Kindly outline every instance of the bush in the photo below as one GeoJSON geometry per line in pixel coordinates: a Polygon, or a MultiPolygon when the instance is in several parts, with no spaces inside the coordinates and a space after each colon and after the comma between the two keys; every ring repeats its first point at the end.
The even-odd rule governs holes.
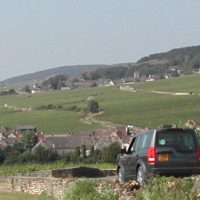
{"type": "Polygon", "coordinates": [[[81,180],[83,181],[79,181],[73,184],[68,187],[65,193],[65,199],[68,200],[116,200],[116,198],[113,192],[108,187],[104,188],[103,187],[103,191],[101,190],[98,191],[95,186],[96,186],[95,182],[94,181],[86,180],[81,180]]]}
{"type": "Polygon", "coordinates": [[[92,113],[98,113],[99,111],[99,106],[98,102],[94,100],[90,100],[88,103],[88,111],[92,113]]]}
{"type": "Polygon", "coordinates": [[[32,151],[27,151],[23,152],[23,153],[19,155],[17,161],[18,159],[18,163],[29,163],[33,161],[34,161],[34,155],[30,152],[32,151]]]}
{"type": "Polygon", "coordinates": [[[120,154],[121,150],[121,145],[120,147],[119,143],[115,142],[117,143],[112,143],[109,147],[105,147],[102,151],[102,161],[105,162],[109,162],[113,163],[117,162],[118,155],[120,154]]]}
{"type": "Polygon", "coordinates": [[[180,200],[197,199],[197,198],[196,194],[193,194],[191,190],[194,184],[194,180],[190,177],[191,178],[185,178],[165,177],[156,177],[151,179],[150,179],[148,184],[147,184],[141,189],[137,192],[136,196],[136,200],[147,200],[145,199],[152,200],[164,200],[162,199],[168,200],[175,199],[180,200]]]}
{"type": "Polygon", "coordinates": [[[34,158],[36,162],[44,163],[47,162],[52,162],[58,160],[59,157],[57,153],[54,151],[50,149],[44,149],[44,148],[40,146],[36,148],[34,152],[34,158]]]}

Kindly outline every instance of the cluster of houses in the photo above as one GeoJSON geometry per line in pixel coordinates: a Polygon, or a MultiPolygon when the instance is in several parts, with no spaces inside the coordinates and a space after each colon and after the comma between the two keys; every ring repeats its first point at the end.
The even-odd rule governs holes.
{"type": "Polygon", "coordinates": [[[115,142],[119,143],[120,145],[124,147],[128,145],[132,135],[127,133],[126,126],[121,126],[116,128],[116,130],[104,129],[98,129],[94,131],[83,132],[71,133],[59,135],[46,135],[41,132],[37,133],[37,128],[34,126],[26,125],[24,126],[19,126],[16,128],[4,128],[0,129],[0,149],[4,149],[7,145],[13,146],[16,142],[20,142],[22,139],[24,133],[25,135],[27,131],[30,131],[37,136],[37,140],[38,140],[37,144],[33,147],[32,151],[35,151],[36,148],[40,146],[46,149],[51,149],[55,151],[60,155],[62,155],[84,145],[86,149],[86,153],[89,154],[92,147],[96,150],[97,149],[102,149],[106,147],[115,142]]]}

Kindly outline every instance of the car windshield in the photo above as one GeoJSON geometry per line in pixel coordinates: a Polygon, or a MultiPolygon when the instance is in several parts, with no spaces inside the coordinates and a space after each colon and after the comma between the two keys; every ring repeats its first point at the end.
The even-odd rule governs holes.
{"type": "Polygon", "coordinates": [[[156,146],[159,147],[174,147],[176,151],[183,152],[194,152],[196,148],[195,145],[195,140],[194,136],[192,132],[190,132],[183,130],[164,130],[166,131],[162,131],[158,132],[156,142],[156,146]]]}

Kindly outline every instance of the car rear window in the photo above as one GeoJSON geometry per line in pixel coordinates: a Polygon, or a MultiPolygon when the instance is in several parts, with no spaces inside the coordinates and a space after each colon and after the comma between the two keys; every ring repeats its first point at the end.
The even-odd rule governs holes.
{"type": "Polygon", "coordinates": [[[195,139],[194,134],[191,132],[183,130],[178,130],[174,129],[176,130],[167,130],[158,132],[156,140],[156,146],[159,147],[173,147],[177,150],[175,151],[184,152],[193,152],[196,150],[195,139]]]}

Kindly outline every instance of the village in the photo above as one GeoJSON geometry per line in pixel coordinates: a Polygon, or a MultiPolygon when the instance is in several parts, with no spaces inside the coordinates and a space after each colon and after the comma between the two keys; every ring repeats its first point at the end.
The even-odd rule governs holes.
{"type": "Polygon", "coordinates": [[[111,129],[99,129],[92,131],[72,132],[65,134],[46,134],[37,131],[37,127],[32,125],[22,125],[15,128],[0,128],[0,149],[2,150],[9,146],[12,146],[17,143],[21,142],[25,134],[31,134],[36,137],[36,143],[30,151],[34,152],[36,148],[41,147],[45,149],[50,149],[58,154],[59,156],[63,156],[67,153],[74,151],[78,147],[84,146],[86,149],[86,155],[89,155],[92,148],[95,150],[101,150],[106,147],[107,147],[113,143],[118,143],[122,147],[126,147],[129,143],[132,134],[138,133],[138,130],[134,132],[132,129],[131,133],[127,133],[127,126],[118,126],[115,130],[111,129]]]}

